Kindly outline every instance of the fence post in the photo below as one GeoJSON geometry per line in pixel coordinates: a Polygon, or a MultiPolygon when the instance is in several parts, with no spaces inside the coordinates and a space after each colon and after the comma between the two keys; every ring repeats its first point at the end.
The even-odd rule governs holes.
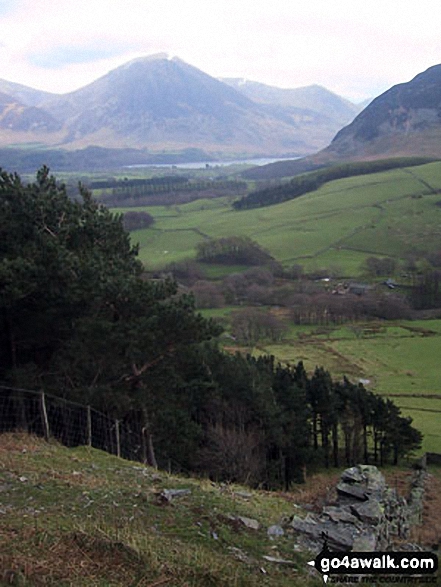
{"type": "Polygon", "coordinates": [[[91,412],[91,408],[89,404],[87,407],[87,443],[89,447],[92,447],[92,425],[91,412]]]}
{"type": "Polygon", "coordinates": [[[117,452],[117,456],[120,457],[121,455],[120,436],[120,424],[119,420],[116,419],[115,422],[116,436],[117,452]]]}
{"type": "Polygon", "coordinates": [[[43,426],[44,436],[47,442],[49,440],[50,434],[49,424],[46,407],[45,396],[44,392],[40,392],[40,402],[41,414],[42,422],[43,426]]]}
{"type": "Polygon", "coordinates": [[[145,427],[142,427],[141,434],[141,438],[142,456],[141,454],[142,461],[144,465],[148,464],[147,457],[147,452],[146,435],[146,431],[145,427]]]}

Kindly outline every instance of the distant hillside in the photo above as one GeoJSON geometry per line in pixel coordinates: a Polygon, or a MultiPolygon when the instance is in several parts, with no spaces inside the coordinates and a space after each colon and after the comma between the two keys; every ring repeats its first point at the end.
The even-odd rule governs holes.
{"type": "Polygon", "coordinates": [[[251,179],[269,179],[292,176],[321,167],[344,161],[379,159],[406,156],[427,156],[437,158],[441,157],[441,65],[435,65],[408,82],[396,85],[369,103],[366,107],[352,122],[337,133],[329,146],[316,154],[296,161],[287,161],[250,170],[245,175],[251,179]]]}
{"type": "Polygon", "coordinates": [[[61,123],[54,118],[50,113],[41,108],[34,106],[28,106],[17,99],[6,93],[0,92],[0,128],[8,131],[25,132],[29,131],[36,132],[47,132],[49,133],[57,131],[61,128],[61,123]]]}
{"type": "Polygon", "coordinates": [[[396,85],[371,102],[356,118],[353,122],[338,133],[326,152],[337,157],[374,157],[387,154],[401,155],[422,155],[441,156],[441,65],[435,65],[408,82],[396,85]]]}
{"type": "Polygon", "coordinates": [[[41,106],[41,104],[57,94],[47,92],[34,89],[24,85],[0,79],[0,92],[8,94],[21,102],[27,106],[41,106]]]}
{"type": "Polygon", "coordinates": [[[64,95],[50,94],[0,79],[0,90],[25,107],[38,108],[39,116],[51,121],[46,127],[18,124],[0,133],[0,146],[6,146],[35,143],[56,148],[79,149],[92,146],[123,149],[127,148],[147,150],[151,153],[176,153],[188,149],[200,149],[214,157],[287,156],[304,156],[325,147],[337,131],[355,115],[354,107],[322,88],[315,87],[287,91],[266,87],[274,93],[282,92],[283,97],[268,100],[246,95],[238,88],[214,78],[177,58],[169,59],[165,53],[134,60],[112,71],[85,87],[64,95]]]}
{"type": "Polygon", "coordinates": [[[358,106],[319,85],[314,85],[298,88],[286,89],[270,86],[261,83],[235,78],[224,78],[223,81],[233,87],[244,95],[256,102],[282,106],[293,109],[297,109],[321,114],[337,127],[347,124],[362,110],[362,106],[358,106]]]}

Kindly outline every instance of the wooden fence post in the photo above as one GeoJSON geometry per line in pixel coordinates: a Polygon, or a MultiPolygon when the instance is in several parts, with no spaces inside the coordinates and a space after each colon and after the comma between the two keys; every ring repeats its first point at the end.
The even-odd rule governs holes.
{"type": "Polygon", "coordinates": [[[46,407],[45,396],[44,392],[40,392],[40,400],[41,416],[43,427],[44,436],[47,442],[49,440],[50,434],[49,424],[46,407]]]}
{"type": "Polygon", "coordinates": [[[141,457],[142,461],[144,465],[148,464],[147,455],[146,431],[145,427],[142,427],[141,434],[141,452],[142,450],[141,457]]]}
{"type": "Polygon", "coordinates": [[[119,420],[115,420],[116,438],[117,452],[117,456],[120,457],[121,455],[120,436],[120,424],[119,420]]]}
{"type": "Polygon", "coordinates": [[[92,425],[91,412],[91,408],[89,404],[87,407],[87,443],[89,447],[92,447],[92,425]]]}

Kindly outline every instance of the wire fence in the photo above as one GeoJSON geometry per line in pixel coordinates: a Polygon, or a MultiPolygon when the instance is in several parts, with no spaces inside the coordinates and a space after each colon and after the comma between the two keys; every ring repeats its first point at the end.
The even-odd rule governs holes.
{"type": "Polygon", "coordinates": [[[110,417],[90,407],[41,392],[14,388],[0,385],[0,432],[22,431],[44,437],[48,440],[52,437],[68,447],[84,445],[99,449],[126,459],[147,463],[147,440],[145,430],[135,430],[125,423],[110,417]]]}

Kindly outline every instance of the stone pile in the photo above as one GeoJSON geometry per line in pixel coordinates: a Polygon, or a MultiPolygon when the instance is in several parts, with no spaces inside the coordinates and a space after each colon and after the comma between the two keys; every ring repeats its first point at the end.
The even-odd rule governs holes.
{"type": "Polygon", "coordinates": [[[320,552],[326,540],[330,549],[334,551],[383,551],[391,548],[395,539],[404,539],[408,536],[410,525],[421,522],[423,502],[425,470],[416,471],[410,496],[408,501],[398,495],[396,490],[387,487],[384,477],[375,466],[365,465],[358,465],[344,471],[337,486],[337,504],[324,506],[320,514],[308,513],[305,519],[295,515],[289,525],[298,533],[301,546],[313,552],[320,552]]]}

